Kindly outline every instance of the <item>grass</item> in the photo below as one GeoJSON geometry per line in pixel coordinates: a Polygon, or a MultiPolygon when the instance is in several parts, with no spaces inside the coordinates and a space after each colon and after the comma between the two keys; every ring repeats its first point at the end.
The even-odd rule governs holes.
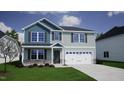
{"type": "Polygon", "coordinates": [[[109,66],[114,67],[120,68],[124,69],[124,62],[111,61],[99,60],[98,59],[97,63],[100,64],[109,66]]]}
{"type": "MultiPolygon", "coordinates": [[[[3,77],[3,76],[1,77],[0,75],[0,80],[3,81],[94,81],[96,80],[91,77],[75,69],[70,67],[64,68],[58,68],[46,67],[38,68],[40,67],[27,68],[29,67],[18,68],[13,65],[7,64],[7,70],[9,74],[8,75],[3,77]]],[[[3,70],[3,64],[0,64],[0,71],[3,70]]]]}

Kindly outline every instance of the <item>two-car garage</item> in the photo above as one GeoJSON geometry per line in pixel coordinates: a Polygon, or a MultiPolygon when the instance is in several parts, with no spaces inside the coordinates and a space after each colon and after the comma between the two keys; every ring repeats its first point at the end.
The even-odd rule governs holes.
{"type": "Polygon", "coordinates": [[[93,62],[93,52],[91,51],[75,50],[66,50],[65,53],[65,63],[68,64],[92,64],[93,62]]]}

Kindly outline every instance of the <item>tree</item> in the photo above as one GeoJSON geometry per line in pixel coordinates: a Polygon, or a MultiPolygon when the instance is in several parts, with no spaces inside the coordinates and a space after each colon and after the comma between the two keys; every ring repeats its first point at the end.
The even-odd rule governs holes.
{"type": "Polygon", "coordinates": [[[18,41],[18,34],[14,29],[10,31],[7,31],[6,34],[7,35],[18,41]]]}
{"type": "Polygon", "coordinates": [[[9,59],[9,63],[10,62],[16,58],[14,57],[17,57],[19,53],[19,48],[16,44],[18,43],[14,42],[14,40],[11,40],[13,39],[7,36],[6,36],[0,40],[0,57],[3,58],[4,58],[5,62],[4,66],[4,70],[5,74],[7,70],[6,71],[6,66],[7,58],[9,59]]]}

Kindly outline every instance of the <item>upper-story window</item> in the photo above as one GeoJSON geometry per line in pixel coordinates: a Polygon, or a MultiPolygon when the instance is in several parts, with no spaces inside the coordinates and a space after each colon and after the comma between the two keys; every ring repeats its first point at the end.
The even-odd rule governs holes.
{"type": "Polygon", "coordinates": [[[45,33],[43,32],[32,32],[31,37],[31,41],[34,42],[40,42],[44,43],[45,41],[45,33]]]}
{"type": "Polygon", "coordinates": [[[83,42],[85,42],[85,34],[83,33],[72,33],[72,42],[78,43],[83,42]]]}
{"type": "Polygon", "coordinates": [[[37,42],[37,32],[33,32],[32,35],[32,41],[36,42],[35,41],[37,42]]]}
{"type": "Polygon", "coordinates": [[[61,32],[52,32],[52,40],[61,41],[61,32]]]}

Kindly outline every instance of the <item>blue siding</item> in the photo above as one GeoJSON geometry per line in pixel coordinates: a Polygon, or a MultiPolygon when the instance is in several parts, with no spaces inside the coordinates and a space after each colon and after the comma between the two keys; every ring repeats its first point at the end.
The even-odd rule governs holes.
{"type": "Polygon", "coordinates": [[[49,31],[43,27],[38,24],[37,24],[33,26],[32,26],[29,28],[25,30],[25,36],[24,43],[32,43],[31,40],[31,32],[45,32],[46,36],[45,34],[46,38],[45,36],[46,42],[44,43],[50,43],[50,31],[49,31]],[[30,39],[29,40],[29,38],[30,38],[30,39]]]}

